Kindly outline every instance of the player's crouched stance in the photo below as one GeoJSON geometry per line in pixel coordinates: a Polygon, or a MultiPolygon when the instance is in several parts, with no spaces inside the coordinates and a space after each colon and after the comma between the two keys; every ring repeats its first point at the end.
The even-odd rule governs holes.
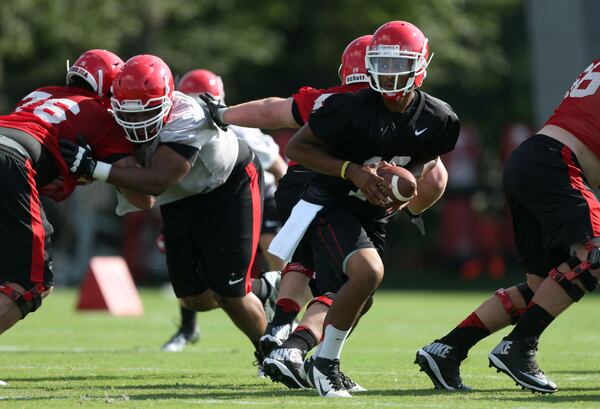
{"type": "Polygon", "coordinates": [[[554,113],[539,132],[521,144],[510,156],[504,172],[504,188],[512,215],[517,250],[527,274],[527,282],[496,292],[447,335],[419,350],[416,361],[429,376],[436,387],[450,390],[463,389],[458,367],[470,348],[482,339],[512,323],[516,327],[489,353],[489,365],[513,379],[517,385],[535,392],[552,393],[557,391],[557,385],[541,371],[535,358],[541,334],[559,314],[598,286],[600,271],[600,204],[591,188],[600,186],[600,147],[597,142],[600,125],[600,82],[596,81],[600,71],[600,60],[596,60],[580,75],[554,113]]]}
{"type": "Polygon", "coordinates": [[[86,148],[63,143],[61,152],[73,171],[88,176],[93,172],[97,179],[104,180],[123,189],[129,204],[120,199],[118,214],[158,205],[162,214],[166,257],[170,278],[177,296],[187,307],[196,311],[205,311],[221,307],[256,347],[266,325],[262,303],[250,290],[250,272],[259,239],[261,220],[261,192],[262,180],[260,164],[245,142],[237,138],[233,132],[220,130],[212,121],[203,108],[192,98],[173,89],[173,78],[169,68],[158,56],[140,55],[129,59],[113,83],[112,108],[116,122],[123,127],[128,139],[137,144],[136,155],[141,166],[115,167],[95,160],[86,148]],[[127,189],[150,195],[139,201],[128,196],[127,189]]]}

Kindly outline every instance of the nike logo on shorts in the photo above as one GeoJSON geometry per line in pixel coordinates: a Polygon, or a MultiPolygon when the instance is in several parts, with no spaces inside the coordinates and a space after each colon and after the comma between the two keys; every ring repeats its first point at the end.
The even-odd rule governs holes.
{"type": "Polygon", "coordinates": [[[229,280],[228,283],[229,285],[233,285],[238,283],[244,280],[246,278],[244,277],[241,278],[236,280],[229,280]]]}

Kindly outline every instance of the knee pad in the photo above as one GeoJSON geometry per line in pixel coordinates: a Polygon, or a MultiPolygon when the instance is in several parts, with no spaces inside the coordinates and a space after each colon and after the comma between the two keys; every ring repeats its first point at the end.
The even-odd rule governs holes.
{"type": "Polygon", "coordinates": [[[42,293],[49,288],[42,284],[38,284],[22,294],[17,291],[13,288],[5,284],[0,284],[0,292],[6,295],[14,301],[21,313],[21,319],[25,318],[30,312],[34,312],[42,305],[42,293]]]}
{"type": "Polygon", "coordinates": [[[288,263],[283,270],[281,275],[282,277],[286,274],[291,271],[294,271],[300,273],[304,275],[310,279],[313,279],[315,276],[315,272],[312,270],[305,267],[300,263],[288,263]]]}
{"type": "Polygon", "coordinates": [[[320,303],[330,308],[335,298],[335,293],[327,293],[324,295],[318,296],[309,301],[306,308],[308,309],[311,305],[316,303],[320,303]]]}
{"type": "MultiPolygon", "coordinates": [[[[514,325],[518,321],[520,317],[525,311],[528,307],[522,308],[517,308],[514,304],[509,294],[505,289],[502,288],[495,291],[494,295],[499,298],[504,308],[509,315],[511,319],[511,324],[514,325]]],[[[527,306],[533,297],[533,291],[528,287],[527,283],[521,283],[516,286],[519,291],[523,297],[526,305],[527,306]]]]}
{"type": "Polygon", "coordinates": [[[598,279],[591,274],[590,270],[595,269],[600,267],[600,248],[596,247],[592,247],[589,251],[587,260],[582,262],[576,257],[569,258],[566,262],[571,270],[564,273],[560,272],[556,268],[550,271],[549,276],[556,281],[575,302],[579,301],[585,293],[576,283],[573,283],[577,278],[590,293],[598,287],[598,279]]]}

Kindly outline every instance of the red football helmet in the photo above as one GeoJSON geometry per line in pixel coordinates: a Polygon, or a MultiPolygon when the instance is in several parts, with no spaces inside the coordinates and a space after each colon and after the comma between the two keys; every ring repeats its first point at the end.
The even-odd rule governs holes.
{"type": "Polygon", "coordinates": [[[66,81],[68,85],[73,77],[76,76],[81,78],[86,81],[100,97],[109,95],[110,88],[115,78],[123,67],[124,63],[117,55],[109,51],[100,49],[94,49],[85,52],[78,58],[72,66],[67,68],[66,81]]]}
{"type": "Polygon", "coordinates": [[[413,89],[421,86],[426,76],[426,70],[431,58],[429,52],[428,40],[418,27],[408,22],[402,21],[393,21],[385,24],[375,31],[366,52],[365,63],[370,76],[370,84],[371,88],[383,94],[386,99],[393,101],[397,101],[413,89]]]}
{"type": "Polygon", "coordinates": [[[188,72],[181,78],[177,86],[177,90],[186,94],[193,96],[205,93],[209,93],[214,97],[224,102],[225,95],[223,83],[220,76],[217,75],[211,71],[203,69],[197,69],[188,72]]]}
{"type": "Polygon", "coordinates": [[[371,41],[372,35],[365,35],[356,39],[349,43],[342,54],[341,63],[338,72],[342,85],[356,83],[369,82],[365,65],[365,56],[367,47],[371,41]]]}
{"type": "Polygon", "coordinates": [[[128,60],[114,82],[112,87],[113,95],[111,102],[114,117],[117,123],[124,128],[127,138],[134,143],[143,143],[155,138],[165,123],[173,103],[173,93],[174,83],[172,74],[166,63],[158,57],[151,55],[138,55],[128,60]]]}

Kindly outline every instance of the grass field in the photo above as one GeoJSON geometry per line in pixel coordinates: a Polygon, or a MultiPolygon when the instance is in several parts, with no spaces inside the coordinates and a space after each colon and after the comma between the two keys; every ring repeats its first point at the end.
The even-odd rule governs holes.
{"type": "Polygon", "coordinates": [[[163,353],[157,349],[174,330],[178,313],[175,301],[153,290],[141,291],[146,314],[141,318],[114,318],[102,313],[75,313],[76,293],[59,289],[45,303],[43,308],[5,334],[0,339],[0,378],[10,383],[0,388],[0,407],[21,408],[110,407],[138,408],[163,407],[169,408],[208,407],[217,409],[235,407],[280,408],[330,407],[467,408],[583,408],[600,407],[600,327],[598,320],[600,296],[589,296],[565,314],[546,333],[541,346],[539,361],[542,367],[559,385],[559,393],[544,396],[523,391],[507,378],[487,367],[487,354],[499,340],[499,335],[493,336],[476,346],[462,368],[465,382],[476,390],[468,393],[452,393],[433,390],[429,380],[413,363],[416,349],[443,334],[473,309],[489,293],[423,292],[382,291],[376,295],[375,305],[346,345],[342,362],[343,370],[370,390],[349,400],[323,400],[313,391],[291,391],[268,380],[256,378],[251,346],[220,311],[201,314],[199,320],[204,334],[201,342],[180,353],[163,353]]]}

